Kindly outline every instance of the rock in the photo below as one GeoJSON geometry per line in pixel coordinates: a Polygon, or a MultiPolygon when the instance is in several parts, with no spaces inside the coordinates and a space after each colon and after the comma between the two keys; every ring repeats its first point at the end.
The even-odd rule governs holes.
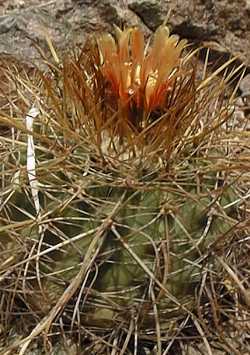
{"type": "Polygon", "coordinates": [[[213,38],[217,33],[217,27],[213,24],[204,25],[204,24],[194,22],[189,19],[189,20],[181,22],[181,23],[175,26],[174,25],[173,31],[178,34],[182,37],[184,37],[190,40],[193,40],[197,42],[200,41],[213,38]]]}
{"type": "Polygon", "coordinates": [[[97,3],[97,1],[93,0],[72,0],[72,3],[76,3],[77,5],[84,6],[89,5],[93,5],[94,2],[96,7],[97,3]]]}
{"type": "Polygon", "coordinates": [[[8,32],[13,28],[14,28],[14,27],[16,23],[16,19],[14,17],[10,16],[4,16],[2,20],[0,22],[0,35],[4,34],[8,32]]]}
{"type": "Polygon", "coordinates": [[[47,29],[58,52],[64,52],[74,45],[82,45],[87,35],[97,32],[112,31],[114,23],[121,27],[139,25],[147,35],[165,21],[170,7],[172,9],[168,22],[172,31],[187,39],[197,46],[201,46],[205,42],[212,42],[223,46],[223,51],[211,50],[211,62],[218,63],[236,55],[240,55],[240,60],[245,62],[247,66],[246,74],[250,73],[250,5],[249,0],[238,0],[232,1],[222,0],[218,1],[210,0],[184,1],[174,0],[91,0],[58,0],[54,1],[40,0],[0,0],[0,51],[18,56],[27,60],[38,59],[37,51],[31,45],[33,41],[44,49],[48,50],[42,32],[38,30],[39,26],[47,29]]]}
{"type": "Polygon", "coordinates": [[[250,97],[250,74],[246,75],[241,81],[239,87],[240,88],[242,97],[250,97]]]}
{"type": "Polygon", "coordinates": [[[129,3],[129,6],[128,4],[129,9],[136,13],[143,22],[153,31],[160,25],[164,22],[167,13],[164,13],[162,8],[160,2],[155,0],[137,0],[129,3]]]}
{"type": "Polygon", "coordinates": [[[119,16],[118,10],[116,5],[115,5],[111,2],[107,0],[104,0],[100,2],[99,8],[99,12],[102,22],[106,22],[109,24],[116,25],[120,27],[125,23],[124,19],[119,16]]]}

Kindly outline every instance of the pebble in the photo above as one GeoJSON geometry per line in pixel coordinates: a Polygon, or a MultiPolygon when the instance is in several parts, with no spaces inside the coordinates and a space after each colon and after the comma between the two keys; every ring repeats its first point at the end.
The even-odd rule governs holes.
{"type": "Polygon", "coordinates": [[[8,32],[14,27],[16,23],[16,19],[14,17],[10,16],[4,16],[2,20],[0,22],[0,34],[3,34],[8,32]]]}
{"type": "Polygon", "coordinates": [[[239,85],[239,87],[242,93],[241,96],[243,97],[250,96],[250,74],[249,74],[245,76],[241,81],[239,85]]]}

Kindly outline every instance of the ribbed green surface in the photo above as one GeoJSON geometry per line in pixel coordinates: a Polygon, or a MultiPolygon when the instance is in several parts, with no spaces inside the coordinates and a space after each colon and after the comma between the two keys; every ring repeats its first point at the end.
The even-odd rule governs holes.
{"type": "MultiPolygon", "coordinates": [[[[105,221],[110,219],[110,226],[103,231],[104,241],[98,255],[90,266],[83,284],[80,296],[79,310],[83,322],[105,326],[122,318],[126,321],[126,314],[131,308],[144,307],[145,311],[143,322],[150,322],[154,297],[162,321],[179,314],[180,304],[191,310],[195,287],[200,283],[203,272],[215,261],[209,257],[209,246],[227,233],[235,222],[233,214],[235,207],[224,207],[236,198],[231,187],[222,186],[218,188],[216,177],[212,172],[203,176],[199,189],[195,184],[195,169],[192,181],[185,181],[185,172],[178,177],[179,183],[173,182],[167,178],[158,181],[154,179],[144,182],[142,177],[128,186],[122,177],[109,171],[103,174],[101,179],[97,170],[90,171],[80,182],[78,174],[71,174],[70,180],[61,172],[53,172],[53,176],[48,174],[45,182],[39,193],[42,210],[40,223],[43,227],[42,235],[38,233],[38,225],[31,218],[35,213],[29,187],[14,186],[11,197],[4,208],[5,213],[13,225],[18,222],[24,222],[24,225],[16,229],[22,244],[28,247],[33,244],[35,252],[41,253],[36,264],[34,256],[28,264],[27,272],[32,277],[25,283],[38,295],[37,300],[25,294],[25,299],[43,312],[57,302],[69,284],[79,271],[83,260],[91,242],[105,221]],[[39,264],[39,284],[36,280],[38,273],[39,264]]],[[[12,239],[10,233],[1,235],[14,245],[17,241],[12,239]]]]}

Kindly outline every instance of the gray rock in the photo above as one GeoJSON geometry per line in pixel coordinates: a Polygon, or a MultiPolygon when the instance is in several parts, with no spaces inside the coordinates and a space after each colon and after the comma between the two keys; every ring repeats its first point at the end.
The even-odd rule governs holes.
{"type": "Polygon", "coordinates": [[[100,2],[99,9],[98,8],[100,16],[103,22],[107,22],[108,24],[113,26],[114,24],[120,27],[124,23],[124,19],[121,18],[118,12],[118,10],[117,6],[112,3],[112,2],[108,0],[103,0],[105,1],[100,2]]]}
{"type": "Polygon", "coordinates": [[[16,23],[16,21],[15,17],[9,16],[4,16],[0,22],[0,35],[8,32],[15,27],[16,23]]]}
{"type": "Polygon", "coordinates": [[[139,17],[150,29],[154,31],[156,28],[164,22],[166,15],[162,9],[160,1],[152,0],[137,0],[129,3],[128,7],[139,16],[139,17]]]}
{"type": "Polygon", "coordinates": [[[213,24],[204,24],[193,21],[192,22],[189,18],[187,21],[184,21],[179,24],[175,26],[173,26],[174,32],[178,34],[182,37],[184,37],[188,39],[198,41],[210,39],[214,37],[217,33],[217,27],[213,24]]]}
{"type": "Polygon", "coordinates": [[[241,91],[242,95],[242,97],[246,97],[246,96],[250,97],[250,74],[249,74],[245,76],[240,83],[239,87],[241,91]]]}

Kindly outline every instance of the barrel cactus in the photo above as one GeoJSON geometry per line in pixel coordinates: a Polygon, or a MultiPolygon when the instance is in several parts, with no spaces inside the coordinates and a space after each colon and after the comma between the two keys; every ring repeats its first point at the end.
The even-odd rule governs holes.
{"type": "Polygon", "coordinates": [[[1,183],[2,187],[0,231],[1,279],[1,321],[8,331],[18,312],[17,333],[23,325],[27,337],[9,345],[11,350],[20,345],[23,355],[35,336],[59,330],[77,334],[82,353],[130,353],[142,339],[155,344],[159,355],[163,352],[164,345],[194,324],[200,336],[204,336],[204,328],[199,319],[199,304],[207,289],[204,285],[221,274],[220,284],[227,279],[223,259],[230,260],[232,243],[246,233],[239,226],[244,216],[244,195],[239,183],[243,178],[240,143],[233,125],[233,92],[227,92],[228,85],[240,71],[239,67],[225,74],[226,65],[210,75],[205,67],[201,75],[194,54],[186,49],[186,41],[170,34],[167,26],[163,25],[156,30],[150,48],[145,48],[143,33],[137,28],[115,29],[115,35],[104,34],[88,40],[81,53],[66,56],[61,62],[54,51],[54,62],[50,62],[48,71],[34,70],[31,77],[19,74],[14,67],[2,69],[14,96],[2,108],[2,123],[10,129],[2,138],[2,164],[1,183]]]}

